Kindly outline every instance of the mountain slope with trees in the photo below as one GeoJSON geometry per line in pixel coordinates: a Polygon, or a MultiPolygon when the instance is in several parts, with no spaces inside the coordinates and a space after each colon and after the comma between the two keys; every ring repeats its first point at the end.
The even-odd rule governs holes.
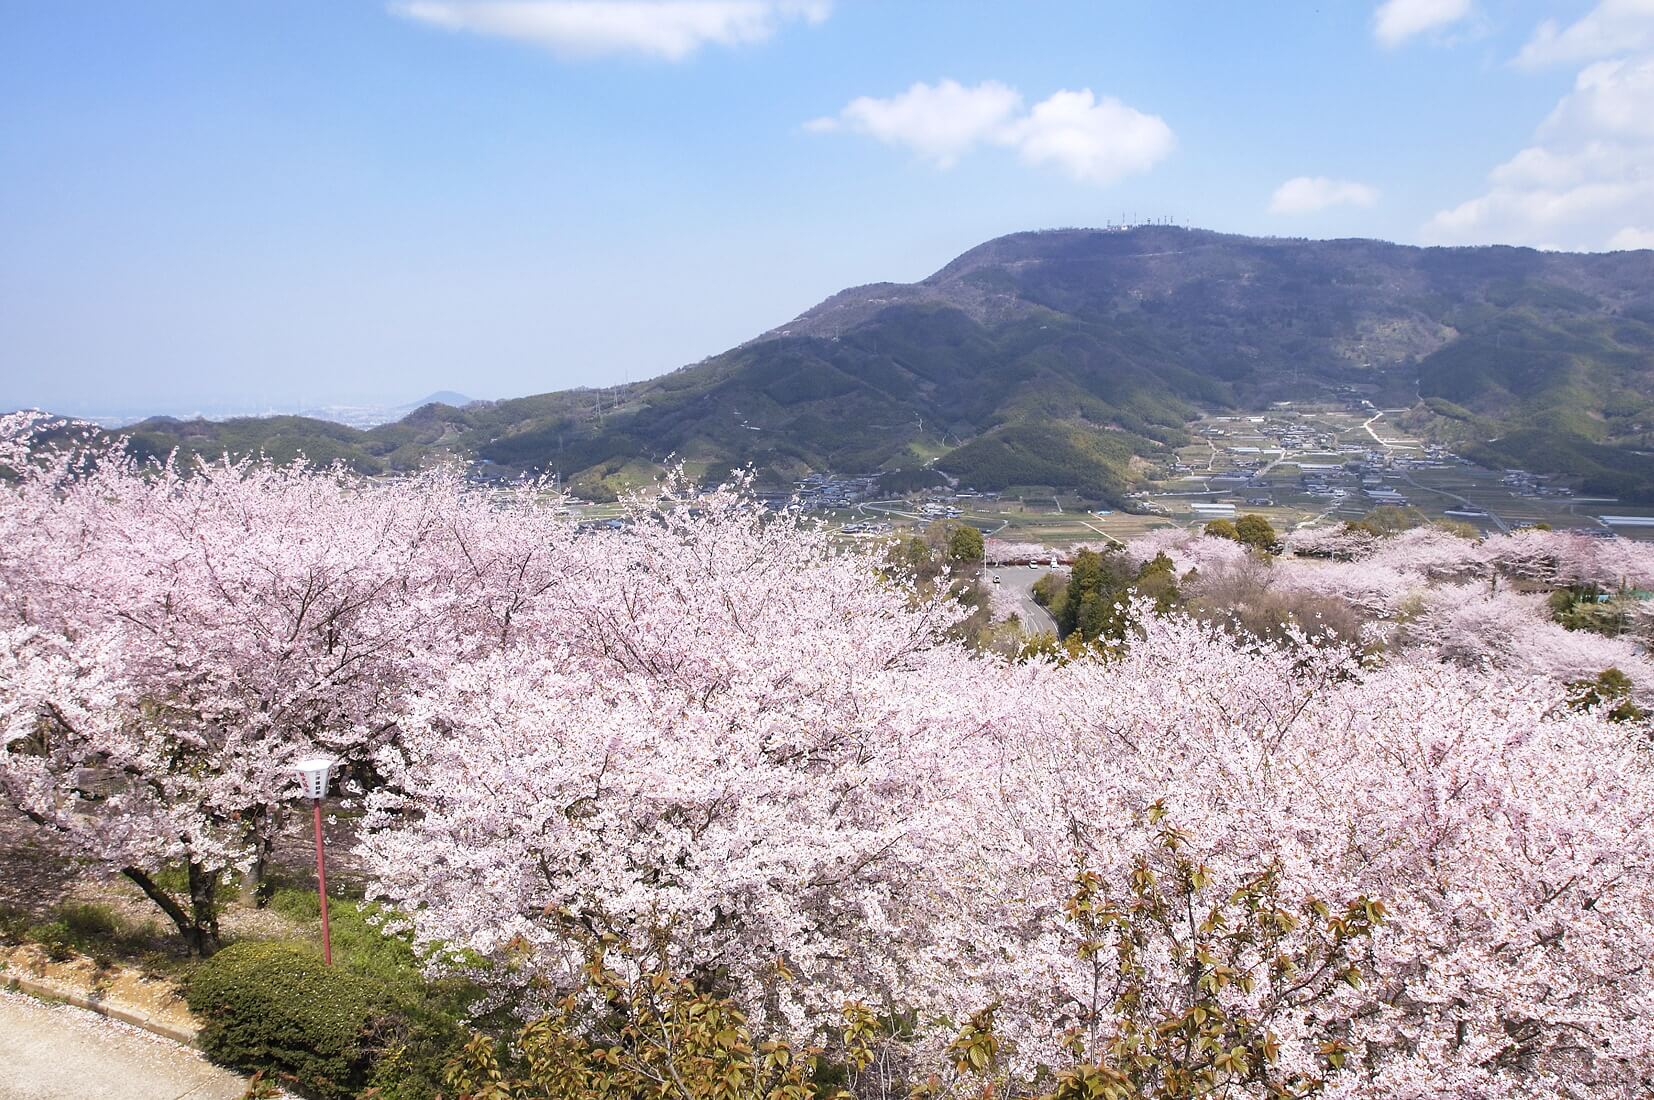
{"type": "Polygon", "coordinates": [[[789,323],[721,355],[645,382],[454,407],[429,404],[398,422],[363,431],[291,417],[211,423],[155,419],[125,430],[140,453],[250,451],[344,461],[365,472],[412,468],[439,452],[466,455],[499,472],[554,471],[582,491],[603,494],[649,478],[674,457],[705,478],[748,464],[778,486],[812,470],[850,474],[935,469],[982,489],[1038,484],[1117,501],[1140,463],[1186,441],[1184,426],[1198,407],[1251,408],[1349,385],[1384,407],[1410,406],[1409,426],[1487,461],[1577,476],[1591,489],[1654,500],[1654,461],[1637,452],[1654,446],[1654,251],[1569,255],[1506,247],[1424,249],[1366,240],[1259,239],[1164,226],[1024,233],[989,241],[915,284],[876,284],[842,292],[789,323]]]}

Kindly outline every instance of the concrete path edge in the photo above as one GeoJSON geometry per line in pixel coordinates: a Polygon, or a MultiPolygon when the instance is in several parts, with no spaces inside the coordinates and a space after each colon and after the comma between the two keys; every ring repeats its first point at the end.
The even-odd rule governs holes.
{"type": "Polygon", "coordinates": [[[65,992],[57,988],[26,979],[7,975],[4,982],[4,988],[30,995],[45,1001],[64,1003],[96,1013],[192,1048],[198,1048],[197,1032],[156,1021],[141,1013],[125,1009],[93,995],[83,995],[65,992]]]}
{"type": "MultiPolygon", "coordinates": [[[[92,968],[91,960],[79,959],[53,966],[43,951],[23,947],[0,951],[0,987],[27,994],[42,1000],[69,1004],[110,1018],[189,1047],[199,1049],[198,1026],[184,1008],[176,988],[167,983],[158,991],[165,1000],[173,1003],[163,1010],[171,1018],[110,996],[95,984],[85,981],[80,971],[92,968]]],[[[116,968],[115,981],[150,983],[147,979],[123,968],[116,968]]]]}

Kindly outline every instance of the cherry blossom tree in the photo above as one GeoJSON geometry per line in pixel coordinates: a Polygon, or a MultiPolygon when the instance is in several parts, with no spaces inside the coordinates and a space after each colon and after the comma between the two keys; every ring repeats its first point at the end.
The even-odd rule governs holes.
{"type": "MultiPolygon", "coordinates": [[[[400,746],[368,849],[386,895],[401,904],[424,936],[494,956],[492,981],[545,995],[579,986],[577,945],[595,933],[672,946],[672,964],[739,998],[764,1028],[805,1036],[831,1032],[843,1001],[893,1005],[926,1020],[975,1021],[990,1003],[1010,1083],[1031,1088],[1037,1065],[1059,1065],[1071,1029],[1096,1002],[1095,968],[1076,957],[1063,909],[1077,861],[1120,892],[1156,839],[1145,814],[1158,803],[1176,824],[1219,897],[1243,889],[1263,868],[1291,911],[1379,898],[1392,914],[1373,935],[1368,981],[1318,1005],[1263,1002],[1264,989],[1225,991],[1238,1016],[1270,1020],[1282,1078],[1321,1072],[1328,1026],[1352,1052],[1332,1095],[1635,1095],[1654,1070],[1646,957],[1654,948],[1654,803],[1644,727],[1568,707],[1562,685],[1526,672],[1446,662],[1419,648],[1373,663],[1344,648],[1240,641],[1217,628],[1135,607],[1137,627],[1105,657],[1021,664],[962,654],[936,633],[949,616],[876,581],[876,563],[839,551],[794,521],[764,523],[738,497],[635,503],[630,534],[598,535],[572,549],[580,577],[527,610],[523,648],[470,663],[424,701],[400,746]]],[[[939,1023],[905,1039],[910,1072],[944,1065],[952,1032],[939,1023]]],[[[1169,955],[1147,963],[1147,993],[1171,1004],[1183,972],[1169,955]]],[[[1282,949],[1309,958],[1314,945],[1289,939],[1282,949]]]]}
{"type": "Polygon", "coordinates": [[[426,675],[458,615],[498,620],[507,585],[462,583],[467,559],[454,551],[466,512],[488,514],[487,507],[466,506],[459,480],[443,473],[400,484],[370,485],[338,474],[262,464],[141,466],[115,453],[68,453],[22,459],[0,516],[0,644],[0,720],[6,751],[0,758],[0,790],[70,851],[128,875],[174,920],[194,951],[216,946],[215,896],[221,871],[235,867],[256,877],[297,787],[290,770],[295,757],[320,751],[339,757],[359,782],[374,748],[393,739],[407,694],[426,675]],[[155,872],[171,864],[183,868],[188,886],[181,898],[162,888],[155,872]]]}
{"type": "Polygon", "coordinates": [[[379,755],[392,786],[377,796],[365,852],[378,874],[378,892],[410,911],[422,935],[515,962],[515,974],[563,989],[578,981],[584,955],[572,933],[617,935],[640,949],[666,935],[671,965],[686,973],[720,974],[754,999],[751,1009],[793,1027],[856,991],[907,987],[925,966],[925,890],[945,897],[953,888],[932,869],[948,861],[956,788],[976,775],[961,762],[986,731],[983,720],[946,691],[977,662],[944,636],[965,611],[942,594],[924,600],[882,578],[877,559],[842,549],[792,515],[766,519],[750,498],[731,489],[698,497],[671,491],[630,501],[627,531],[588,533],[567,546],[561,581],[524,609],[519,643],[457,666],[415,704],[398,746],[379,755]]]}
{"type": "MultiPolygon", "coordinates": [[[[996,819],[1014,829],[980,902],[959,920],[978,922],[986,952],[960,962],[980,996],[998,1001],[997,1024],[1028,1063],[1056,1064],[1066,1027],[1090,998],[1091,974],[1067,955],[1051,904],[1078,851],[1103,882],[1124,883],[1146,845],[1143,810],[1158,801],[1183,832],[1220,892],[1241,887],[1261,866],[1275,867],[1282,897],[1339,906],[1362,896],[1382,899],[1392,915],[1373,937],[1373,976],[1336,1009],[1359,1076],[1333,1091],[1347,1096],[1637,1096],[1654,1065],[1648,1032],[1651,988],[1642,959],[1654,948],[1654,801],[1644,729],[1629,730],[1567,706],[1559,684],[1413,657],[1370,667],[1333,651],[1237,642],[1216,630],[1178,617],[1144,617],[1129,650],[1106,661],[1079,661],[1042,673],[1018,692],[1021,711],[1007,716],[996,819]],[[1022,898],[1022,918],[995,924],[993,915],[1016,911],[1022,898]]],[[[1282,1071],[1315,1072],[1312,1023],[1327,1024],[1326,1005],[1311,1019],[1276,1024],[1282,1071]]],[[[1256,1016],[1263,1006],[1236,991],[1234,1010],[1256,1016]]],[[[1169,958],[1158,980],[1177,980],[1169,958]]]]}
{"type": "Polygon", "coordinates": [[[1647,721],[1572,696],[1566,682],[1613,664],[1635,681],[1648,672],[1639,641],[1570,632],[1544,617],[1547,585],[1640,583],[1650,570],[1645,550],[1541,532],[1474,541],[1423,531],[1264,560],[1227,540],[1156,534],[1127,549],[1143,561],[1164,551],[1180,575],[1251,570],[1263,586],[1349,600],[1389,628],[1381,653],[1288,626],[1270,642],[1122,595],[1123,637],[1104,649],[1018,661],[972,652],[949,636],[967,609],[792,513],[766,514],[739,484],[703,494],[677,480],[628,502],[622,530],[580,531],[538,487],[482,494],[446,472],[385,484],[255,463],[178,468],[14,446],[1,450],[0,791],[65,846],[143,885],[201,951],[211,951],[218,874],[257,863],[294,792],[292,757],[319,749],[342,757],[371,810],[360,854],[415,932],[531,1013],[586,990],[592,945],[613,959],[643,958],[744,1019],[752,1034],[820,1042],[855,1021],[913,1021],[882,1032],[884,1081],[971,1083],[952,1071],[962,1050],[991,1051],[999,1095],[1037,1095],[1042,1065],[1094,1082],[1131,1067],[1075,1065],[1213,1005],[1243,1028],[1197,1021],[1188,1033],[1237,1039],[1220,1068],[1239,1096],[1273,1081],[1320,1081],[1334,1097],[1642,1097],[1654,1076],[1654,786],[1647,721]],[[1145,905],[1164,935],[1137,940],[1091,918],[1145,905]],[[1306,998],[1271,959],[1310,960],[1306,998]],[[168,865],[187,872],[181,897],[157,884],[168,865]]]}
{"type": "Polygon", "coordinates": [[[1568,682],[1593,677],[1609,666],[1628,674],[1642,698],[1654,697],[1654,666],[1644,645],[1652,612],[1628,597],[1623,604],[1628,637],[1612,637],[1564,628],[1545,606],[1546,593],[1567,586],[1612,592],[1637,587],[1654,573],[1654,546],[1622,539],[1598,539],[1574,533],[1533,530],[1475,540],[1426,526],[1381,537],[1365,531],[1333,527],[1295,531],[1286,539],[1287,557],[1247,559],[1235,544],[1169,529],[1152,532],[1130,544],[1129,553],[1141,559],[1165,552],[1178,566],[1207,578],[1185,588],[1196,596],[1223,578],[1248,577],[1253,589],[1267,589],[1280,599],[1297,592],[1343,603],[1369,620],[1359,636],[1370,644],[1425,651],[1452,662],[1514,670],[1568,682]]]}
{"type": "Polygon", "coordinates": [[[1317,524],[1290,530],[1283,540],[1285,550],[1294,556],[1346,560],[1365,556],[1375,548],[1380,538],[1379,534],[1366,528],[1342,524],[1317,524]]]}

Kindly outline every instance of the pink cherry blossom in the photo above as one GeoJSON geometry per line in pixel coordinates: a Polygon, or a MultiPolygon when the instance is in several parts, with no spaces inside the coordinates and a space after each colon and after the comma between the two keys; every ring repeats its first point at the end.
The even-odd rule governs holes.
{"type": "MultiPolygon", "coordinates": [[[[1641,547],[1541,532],[1471,541],[1429,531],[1383,539],[1291,539],[1284,558],[1177,531],[1132,546],[1171,555],[1181,575],[1253,570],[1258,583],[1348,600],[1378,625],[1384,645],[1314,644],[1301,632],[1269,644],[1137,601],[1124,645],[1078,659],[1009,661],[950,640],[967,609],[891,575],[875,549],[844,545],[797,513],[767,514],[740,485],[700,493],[677,479],[628,502],[623,530],[581,531],[542,487],[483,493],[445,472],[385,483],[262,464],[143,467],[106,455],[57,455],[13,444],[0,455],[17,479],[0,490],[0,790],[75,853],[120,869],[184,860],[208,869],[253,863],[297,790],[286,768],[298,753],[335,753],[370,806],[360,851],[382,896],[452,960],[484,958],[480,978],[527,1009],[579,983],[571,926],[664,944],[680,967],[724,981],[763,1032],[819,1038],[848,998],[914,1009],[921,1022],[907,1055],[919,1073],[939,1065],[950,1024],[993,1002],[1014,1069],[1052,1062],[1077,1005],[1091,995],[1061,911],[1078,852],[1116,890],[1151,837],[1144,812],[1159,801],[1223,890],[1272,865],[1289,899],[1381,898],[1392,914],[1373,939],[1369,982],[1276,1020],[1283,1069],[1315,1067],[1314,1034],[1336,1025],[1357,1051],[1339,1097],[1643,1097],[1654,1069],[1654,785],[1647,725],[1569,706],[1564,681],[1611,664],[1648,676],[1642,640],[1569,632],[1548,618],[1545,589],[1559,583],[1639,584],[1654,571],[1641,547]]],[[[1182,981],[1171,958],[1150,955],[1151,988],[1182,981]]]]}

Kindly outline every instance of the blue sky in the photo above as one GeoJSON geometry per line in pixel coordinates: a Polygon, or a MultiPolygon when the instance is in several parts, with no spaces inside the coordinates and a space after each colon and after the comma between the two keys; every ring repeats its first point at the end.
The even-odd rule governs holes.
{"type": "Polygon", "coordinates": [[[1460,0],[1272,4],[924,0],[406,0],[0,0],[0,407],[32,405],[85,414],[405,401],[442,387],[493,398],[653,376],[740,343],[850,284],[921,278],[972,245],[1003,232],[1153,216],[1238,233],[1586,248],[1654,247],[1654,0],[1546,4],[1460,0]]]}

